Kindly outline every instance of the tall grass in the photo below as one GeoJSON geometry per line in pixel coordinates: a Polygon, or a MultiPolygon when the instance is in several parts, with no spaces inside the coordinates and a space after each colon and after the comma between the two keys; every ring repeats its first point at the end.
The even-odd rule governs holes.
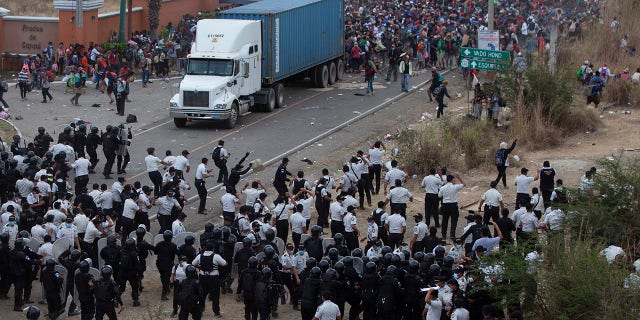
{"type": "Polygon", "coordinates": [[[410,175],[415,174],[424,174],[428,172],[429,168],[445,166],[458,170],[479,168],[492,163],[498,139],[490,124],[483,121],[477,121],[464,118],[453,120],[443,120],[440,126],[427,126],[423,128],[407,129],[401,132],[398,139],[399,155],[401,161],[407,165],[406,169],[410,175]]]}

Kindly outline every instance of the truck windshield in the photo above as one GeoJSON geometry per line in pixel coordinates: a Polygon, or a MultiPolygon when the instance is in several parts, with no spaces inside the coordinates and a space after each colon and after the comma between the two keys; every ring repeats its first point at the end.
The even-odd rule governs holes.
{"type": "Polygon", "coordinates": [[[233,60],[213,59],[190,59],[188,65],[187,74],[192,75],[201,75],[224,76],[229,76],[233,75],[234,64],[233,60]]]}

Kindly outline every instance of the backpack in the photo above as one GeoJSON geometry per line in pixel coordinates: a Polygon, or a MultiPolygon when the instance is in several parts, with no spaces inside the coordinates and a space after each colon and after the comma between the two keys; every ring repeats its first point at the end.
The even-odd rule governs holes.
{"type": "Polygon", "coordinates": [[[58,189],[56,195],[57,198],[63,198],[65,197],[68,190],[67,191],[67,186],[66,181],[57,181],[57,180],[53,183],[55,183],[58,189]]]}
{"type": "Polygon", "coordinates": [[[495,157],[495,165],[498,166],[504,166],[505,164],[504,153],[504,149],[500,149],[496,152],[495,157]]]}
{"type": "Polygon", "coordinates": [[[439,87],[435,88],[432,94],[434,95],[436,99],[443,99],[444,97],[444,90],[442,86],[437,86],[439,87]]]}
{"type": "Polygon", "coordinates": [[[255,286],[255,300],[258,305],[262,305],[266,304],[269,300],[269,284],[262,281],[258,281],[255,286]]]}
{"type": "Polygon", "coordinates": [[[234,220],[232,225],[231,228],[231,233],[238,239],[243,238],[242,233],[240,229],[239,221],[242,219],[246,219],[246,217],[242,216],[240,216],[234,220]]]}
{"type": "Polygon", "coordinates": [[[386,213],[384,210],[382,210],[379,212],[376,211],[378,210],[374,210],[372,213],[372,218],[373,216],[374,222],[379,226],[377,227],[382,227],[382,224],[381,219],[382,215],[386,213]]]}
{"type": "Polygon", "coordinates": [[[250,294],[254,291],[256,287],[256,283],[258,279],[257,272],[252,271],[252,269],[245,269],[245,270],[241,275],[243,282],[242,280],[243,287],[242,285],[243,294],[244,296],[248,296],[250,294]]]}
{"type": "Polygon", "coordinates": [[[370,63],[368,63],[365,69],[365,74],[367,77],[375,75],[375,71],[373,67],[372,67],[370,63]]]}
{"type": "Polygon", "coordinates": [[[199,294],[194,290],[194,284],[198,283],[197,280],[189,280],[184,281],[179,286],[179,290],[177,290],[177,301],[184,305],[196,305],[199,303],[198,298],[199,294]]]}
{"type": "Polygon", "coordinates": [[[558,203],[568,203],[567,198],[567,192],[565,188],[555,188],[554,190],[556,193],[558,203]]]}
{"type": "Polygon", "coordinates": [[[221,146],[220,148],[219,146],[215,148],[212,153],[212,159],[216,165],[220,163],[222,159],[221,158],[221,146]]]}

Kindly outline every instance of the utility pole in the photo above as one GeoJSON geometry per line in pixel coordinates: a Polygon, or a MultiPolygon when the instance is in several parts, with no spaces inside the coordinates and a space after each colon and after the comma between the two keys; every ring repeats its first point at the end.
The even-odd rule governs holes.
{"type": "Polygon", "coordinates": [[[120,0],[120,4],[119,25],[119,42],[124,44],[125,40],[125,25],[126,5],[126,0],[120,0]]]}
{"type": "Polygon", "coordinates": [[[83,26],[83,8],[82,10],[83,4],[83,0],[76,0],[76,25],[79,29],[80,28],[83,26]]]}
{"type": "Polygon", "coordinates": [[[488,29],[490,30],[494,30],[494,0],[489,0],[488,9],[488,29]]]}
{"type": "Polygon", "coordinates": [[[129,39],[132,35],[132,29],[131,31],[132,25],[132,11],[133,7],[132,6],[132,1],[134,0],[128,0],[127,17],[127,31],[126,38],[129,39]]]}

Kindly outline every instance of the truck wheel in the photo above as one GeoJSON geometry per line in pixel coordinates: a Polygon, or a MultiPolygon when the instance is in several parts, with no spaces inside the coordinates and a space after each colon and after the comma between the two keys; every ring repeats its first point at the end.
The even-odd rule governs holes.
{"type": "Polygon", "coordinates": [[[266,104],[262,106],[263,111],[266,112],[273,112],[276,107],[276,93],[273,87],[266,90],[268,90],[267,97],[267,102],[266,104]]]}
{"type": "Polygon", "coordinates": [[[344,77],[345,68],[344,63],[345,62],[341,59],[337,59],[336,62],[336,79],[337,81],[341,81],[344,77]]]}
{"type": "Polygon", "coordinates": [[[178,128],[182,128],[186,127],[187,119],[185,118],[174,118],[174,125],[178,128]]]}
{"type": "Polygon", "coordinates": [[[328,86],[329,76],[329,72],[328,68],[326,64],[324,64],[316,67],[315,78],[316,76],[315,82],[316,86],[320,88],[327,88],[328,86]]]}
{"type": "Polygon", "coordinates": [[[277,83],[272,86],[275,92],[275,108],[279,108],[285,105],[285,99],[284,94],[285,88],[283,84],[281,83],[277,83]]]}
{"type": "Polygon", "coordinates": [[[334,61],[330,61],[328,64],[329,75],[328,82],[329,85],[333,85],[336,81],[336,79],[337,69],[334,61]]]}
{"type": "Polygon", "coordinates": [[[233,102],[232,106],[231,107],[230,118],[225,121],[224,126],[228,129],[232,129],[235,127],[239,114],[239,108],[237,102],[233,102]]]}

